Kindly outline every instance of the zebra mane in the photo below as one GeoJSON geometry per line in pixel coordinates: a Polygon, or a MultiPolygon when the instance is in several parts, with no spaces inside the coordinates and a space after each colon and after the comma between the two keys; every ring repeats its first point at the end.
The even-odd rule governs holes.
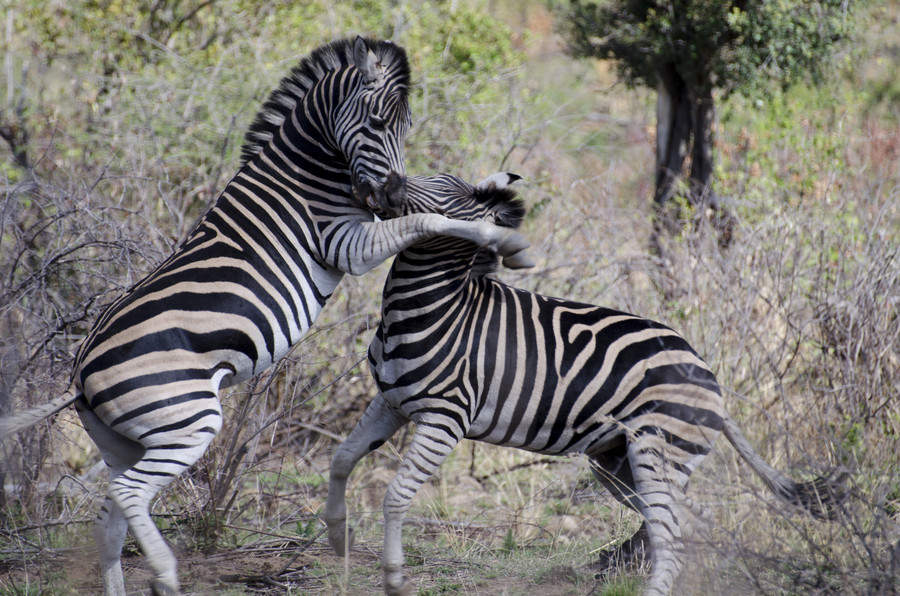
{"type": "MultiPolygon", "coordinates": [[[[247,164],[275,135],[294,109],[316,82],[328,73],[341,69],[353,63],[354,38],[337,40],[317,48],[290,71],[270,94],[245,134],[244,144],[241,150],[241,165],[247,164]]],[[[405,97],[410,83],[410,70],[406,53],[401,47],[390,42],[365,38],[366,43],[384,65],[390,81],[405,97]]]]}
{"type": "Polygon", "coordinates": [[[477,201],[485,204],[494,214],[496,224],[503,227],[518,228],[524,219],[526,212],[524,201],[519,199],[516,191],[508,187],[500,188],[490,186],[486,187],[475,187],[473,194],[477,201]]]}
{"type": "MultiPolygon", "coordinates": [[[[518,228],[524,219],[526,212],[524,201],[518,198],[517,194],[512,188],[481,187],[474,188],[473,195],[479,202],[487,204],[494,214],[496,224],[503,227],[518,228]]],[[[473,279],[486,276],[495,272],[499,269],[500,259],[496,252],[481,248],[477,253],[470,268],[469,278],[473,279]]]]}

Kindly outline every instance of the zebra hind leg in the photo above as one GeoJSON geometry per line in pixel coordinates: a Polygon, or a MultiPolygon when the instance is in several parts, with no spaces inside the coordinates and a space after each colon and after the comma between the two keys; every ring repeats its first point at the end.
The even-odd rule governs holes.
{"type": "Polygon", "coordinates": [[[354,537],[352,528],[347,525],[346,494],[347,481],[353,469],[362,457],[375,450],[388,440],[408,421],[386,403],[379,393],[367,408],[362,418],[345,441],[337,449],[333,457],[330,469],[329,488],[324,517],[328,530],[328,541],[338,556],[347,556],[352,547],[354,537]]]}
{"type": "Polygon", "coordinates": [[[101,508],[95,523],[94,536],[98,549],[103,584],[105,596],[125,596],[124,578],[121,563],[121,555],[128,528],[127,521],[122,511],[108,496],[101,508]]]}
{"type": "Polygon", "coordinates": [[[646,433],[629,439],[628,453],[640,510],[644,517],[650,545],[651,565],[651,576],[644,592],[645,596],[667,596],[672,593],[674,585],[683,567],[686,549],[684,534],[694,517],[691,508],[691,504],[684,492],[691,469],[674,464],[666,455],[667,447],[663,438],[655,433],[646,433]]]}
{"type": "MultiPolygon", "coordinates": [[[[591,469],[595,477],[618,501],[636,512],[641,513],[640,505],[626,448],[624,441],[621,445],[597,454],[590,456],[591,469]]],[[[644,565],[649,548],[649,538],[647,532],[646,520],[634,534],[618,546],[601,552],[597,561],[590,566],[600,578],[608,576],[621,567],[640,567],[644,565]]]]}
{"type": "MultiPolygon", "coordinates": [[[[154,573],[154,579],[151,583],[151,591],[154,596],[171,596],[179,593],[176,558],[150,516],[150,505],[155,496],[185,470],[199,460],[216,434],[210,430],[203,429],[191,434],[181,434],[177,437],[169,437],[174,442],[148,448],[144,458],[114,481],[110,487],[110,496],[124,512],[130,528],[140,545],[148,565],[154,573]]],[[[221,422],[220,416],[215,431],[219,429],[221,422]]]]}
{"type": "MultiPolygon", "coordinates": [[[[128,528],[128,524],[123,512],[108,496],[100,509],[94,528],[94,537],[97,544],[105,596],[126,596],[121,562],[121,555],[128,528]]],[[[100,450],[102,458],[109,468],[110,482],[139,461],[145,451],[141,445],[113,431],[101,421],[87,406],[83,396],[74,405],[84,427],[100,450]]]]}
{"type": "MultiPolygon", "coordinates": [[[[104,423],[83,404],[79,413],[90,435],[103,452],[111,453],[124,448],[133,450],[128,458],[119,457],[111,470],[106,510],[109,516],[99,518],[97,535],[101,538],[101,556],[111,557],[114,547],[121,553],[121,516],[126,520],[128,527],[137,541],[154,576],[150,586],[153,596],[167,596],[179,594],[175,557],[150,516],[150,505],[156,495],[202,456],[222,425],[221,411],[216,394],[212,392],[205,398],[197,398],[192,404],[192,409],[178,422],[147,431],[142,438],[143,445],[123,437],[104,423]]],[[[121,576],[121,568],[118,562],[109,577],[121,576]]]]}

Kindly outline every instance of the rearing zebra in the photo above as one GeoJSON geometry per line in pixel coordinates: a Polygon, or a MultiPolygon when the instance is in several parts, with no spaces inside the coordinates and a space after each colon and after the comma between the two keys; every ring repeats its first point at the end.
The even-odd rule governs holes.
{"type": "MultiPolygon", "coordinates": [[[[795,483],[763,462],[727,416],[714,374],[681,336],[662,324],[611,309],[543,296],[507,286],[484,275],[491,260],[473,244],[449,238],[435,238],[415,244],[396,256],[384,287],[382,321],[369,348],[369,360],[379,391],[358,425],[333,456],[325,517],[331,546],[341,555],[347,552],[345,494],[348,476],[359,459],[381,445],[411,419],[417,429],[384,501],[384,584],[387,594],[411,594],[414,588],[404,575],[400,525],[412,497],[463,437],[553,455],[584,453],[591,459],[595,476],[621,502],[644,516],[650,543],[652,572],[646,594],[669,594],[681,568],[685,545],[682,532],[694,507],[684,494],[688,480],[722,431],[739,453],[777,494],[821,519],[833,515],[832,489],[823,478],[808,484],[795,483]]],[[[512,227],[519,225],[525,210],[506,183],[519,177],[505,173],[493,176],[475,188],[452,175],[408,179],[408,212],[438,211],[458,219],[491,221],[512,227]]]]}
{"type": "Polygon", "coordinates": [[[453,221],[431,212],[375,223],[370,207],[394,214],[406,201],[403,142],[411,120],[408,104],[409,66],[402,47],[360,38],[326,44],[304,59],[272,93],[247,134],[242,167],[179,249],[158,268],[111,305],[98,320],[77,355],[70,392],[47,405],[0,422],[0,437],[33,423],[73,402],[85,427],[110,469],[109,492],[95,526],[106,595],[125,596],[120,556],[127,529],[136,537],[153,573],[153,594],[177,594],[176,560],[149,516],[149,507],[156,494],[201,457],[223,423],[218,390],[253,376],[281,358],[306,332],[345,273],[361,274],[414,242],[439,233],[457,235],[509,255],[527,246],[522,236],[490,224],[453,221]]]}

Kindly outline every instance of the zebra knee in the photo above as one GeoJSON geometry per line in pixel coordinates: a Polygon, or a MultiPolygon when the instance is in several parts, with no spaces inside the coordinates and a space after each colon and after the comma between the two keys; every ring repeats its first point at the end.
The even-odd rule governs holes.
{"type": "Polygon", "coordinates": [[[329,475],[331,481],[346,481],[349,477],[358,460],[349,448],[345,447],[345,445],[341,445],[337,450],[334,455],[331,462],[329,475]]]}

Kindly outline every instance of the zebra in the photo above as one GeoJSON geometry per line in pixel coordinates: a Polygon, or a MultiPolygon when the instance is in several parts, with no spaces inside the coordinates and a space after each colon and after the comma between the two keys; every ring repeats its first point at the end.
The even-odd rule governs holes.
{"type": "Polygon", "coordinates": [[[113,303],[99,317],[77,353],[69,391],[48,404],[0,421],[0,438],[72,405],[109,468],[109,488],[95,525],[105,595],[125,595],[120,556],[128,529],[137,540],[153,574],[152,594],[178,594],[176,559],[148,514],[154,496],[201,457],[223,423],[218,391],[258,374],[284,356],[306,332],[346,272],[359,276],[414,242],[438,234],[456,235],[506,255],[525,249],[527,242],[519,233],[489,223],[454,221],[434,212],[376,221],[371,209],[396,215],[407,199],[403,143],[411,122],[408,98],[410,71],[405,51],[393,43],[358,37],[338,40],[312,51],[271,93],[246,134],[239,171],[175,253],[113,303]]]}
{"type": "MultiPolygon", "coordinates": [[[[411,420],[417,424],[413,438],[384,499],[384,546],[382,556],[385,592],[392,595],[413,593],[412,582],[404,576],[400,525],[412,498],[462,438],[552,455],[587,454],[595,477],[623,504],[643,515],[645,523],[632,542],[649,537],[652,570],[645,594],[669,594],[683,564],[685,523],[704,514],[684,493],[688,480],[721,432],[774,492],[822,520],[835,516],[839,480],[820,479],[798,484],[767,465],[754,451],[725,410],[719,387],[711,370],[681,336],[665,325],[631,314],[516,289],[485,276],[497,259],[465,241],[443,237],[422,241],[397,254],[383,289],[382,319],[367,353],[378,392],[355,427],[333,456],[324,518],[331,546],[339,556],[346,556],[354,537],[347,525],[345,495],[348,478],[355,464],[411,420]]],[[[407,212],[439,211],[451,217],[515,227],[524,217],[523,203],[507,185],[519,176],[499,172],[474,187],[457,177],[444,174],[428,178],[408,177],[407,212]]]]}

